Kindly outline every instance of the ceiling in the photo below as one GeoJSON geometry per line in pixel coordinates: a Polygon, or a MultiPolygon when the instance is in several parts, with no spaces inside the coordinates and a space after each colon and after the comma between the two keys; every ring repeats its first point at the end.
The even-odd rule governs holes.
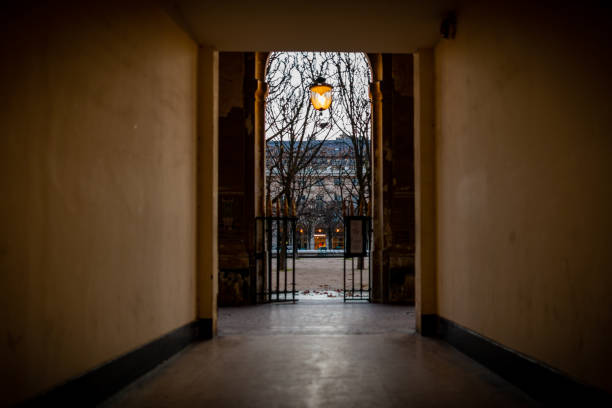
{"type": "Polygon", "coordinates": [[[445,13],[454,10],[455,0],[381,0],[377,1],[345,0],[318,2],[270,0],[253,1],[237,0],[168,0],[165,5],[168,11],[200,44],[212,46],[221,51],[252,51],[297,50],[386,52],[401,53],[432,46],[438,41],[440,22],[445,13]]]}

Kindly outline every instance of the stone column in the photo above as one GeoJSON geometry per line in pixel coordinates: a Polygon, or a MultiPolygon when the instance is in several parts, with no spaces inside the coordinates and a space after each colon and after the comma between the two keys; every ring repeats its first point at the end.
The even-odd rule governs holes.
{"type": "Polygon", "coordinates": [[[436,226],[435,175],[435,139],[434,70],[434,54],[432,49],[421,49],[414,54],[414,98],[415,102],[414,129],[415,175],[415,228],[416,238],[415,261],[415,303],[416,325],[417,331],[424,335],[435,335],[437,314],[436,283],[436,226]]]}
{"type": "Polygon", "coordinates": [[[257,52],[255,55],[255,79],[257,82],[255,94],[255,168],[254,180],[255,190],[255,212],[257,216],[263,216],[265,211],[265,101],[267,94],[267,85],[265,82],[265,72],[267,60],[269,53],[265,52],[257,52]]]}
{"type": "Polygon", "coordinates": [[[196,251],[197,261],[197,316],[200,322],[201,337],[210,337],[216,333],[217,307],[218,252],[217,248],[218,206],[218,170],[217,166],[218,144],[218,51],[208,47],[200,47],[198,51],[197,130],[197,245],[196,251]]]}
{"type": "Polygon", "coordinates": [[[414,128],[413,115],[414,111],[413,92],[413,56],[409,54],[383,54],[383,80],[382,84],[384,117],[383,124],[383,162],[382,166],[383,224],[384,239],[383,244],[382,288],[383,292],[382,299],[384,303],[400,303],[407,304],[414,303],[414,147],[413,138],[414,128]]]}
{"type": "Polygon", "coordinates": [[[255,92],[254,67],[254,53],[230,52],[219,52],[219,71],[218,166],[218,210],[219,214],[218,235],[218,263],[219,267],[218,306],[235,306],[255,303],[257,294],[256,284],[255,229],[254,184],[252,178],[255,166],[253,150],[254,140],[254,101],[253,96],[255,92]]]}
{"type": "Polygon", "coordinates": [[[371,154],[372,160],[372,195],[371,199],[373,226],[373,237],[371,258],[372,266],[372,300],[375,302],[383,302],[383,253],[384,239],[383,216],[383,171],[383,113],[382,109],[383,99],[383,95],[381,89],[381,84],[383,72],[382,54],[368,54],[371,64],[373,77],[370,89],[372,104],[372,150],[371,154]]]}
{"type": "MultiPolygon", "coordinates": [[[[254,114],[254,161],[255,165],[254,178],[255,210],[255,216],[265,216],[265,184],[266,180],[265,169],[265,101],[267,94],[267,85],[265,82],[265,73],[267,61],[269,53],[265,52],[257,52],[255,55],[255,77],[256,83],[254,114]]],[[[263,293],[266,283],[267,276],[266,271],[266,259],[260,259],[256,261],[257,289],[257,293],[263,293]]],[[[262,238],[260,233],[258,239],[262,238]]],[[[260,298],[259,302],[265,300],[260,298]]]]}

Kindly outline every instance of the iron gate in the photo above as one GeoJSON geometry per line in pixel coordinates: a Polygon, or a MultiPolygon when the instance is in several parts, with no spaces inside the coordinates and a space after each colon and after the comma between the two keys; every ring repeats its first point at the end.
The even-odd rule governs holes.
{"type": "MultiPolygon", "coordinates": [[[[295,270],[297,254],[296,235],[297,217],[285,216],[256,217],[256,256],[266,270],[263,288],[260,298],[267,302],[296,302],[296,289],[295,270]]],[[[344,216],[344,231],[345,235],[343,257],[343,301],[371,301],[371,295],[371,216],[344,216]],[[347,271],[347,262],[350,262],[350,271],[347,271]]]]}
{"type": "Polygon", "coordinates": [[[263,217],[256,217],[256,238],[257,258],[261,260],[266,270],[261,299],[268,302],[296,302],[295,275],[295,265],[297,253],[296,242],[296,231],[297,217],[285,216],[267,216],[263,217]]]}

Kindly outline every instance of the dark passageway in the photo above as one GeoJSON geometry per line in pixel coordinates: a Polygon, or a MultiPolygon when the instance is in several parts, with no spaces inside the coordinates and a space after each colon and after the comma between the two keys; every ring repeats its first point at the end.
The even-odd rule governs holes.
{"type": "MultiPolygon", "coordinates": [[[[612,406],[612,332],[612,198],[611,45],[610,5],[602,1],[385,1],[336,0],[314,10],[312,5],[274,0],[252,2],[200,0],[88,1],[3,1],[1,13],[0,207],[0,406],[88,407],[103,403],[117,407],[266,406],[525,406],[533,399],[549,406],[612,406]],[[343,238],[345,247],[370,247],[370,304],[319,303],[299,298],[296,305],[267,304],[265,268],[271,264],[255,220],[273,215],[266,192],[266,70],[271,53],[291,50],[365,53],[372,73],[361,101],[371,106],[371,247],[343,238]]],[[[336,233],[369,229],[315,221],[316,236],[291,239],[302,247],[326,244],[325,252],[342,246],[336,233]]],[[[320,79],[306,77],[298,85],[313,92],[320,79]]],[[[340,286],[330,280],[307,285],[314,289],[340,286]]],[[[291,199],[281,206],[287,219],[291,199]]]]}

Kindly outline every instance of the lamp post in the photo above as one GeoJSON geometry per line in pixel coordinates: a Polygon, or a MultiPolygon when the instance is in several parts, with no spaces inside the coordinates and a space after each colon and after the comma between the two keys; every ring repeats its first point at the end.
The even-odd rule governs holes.
{"type": "Polygon", "coordinates": [[[310,87],[311,95],[311,102],[313,106],[316,110],[321,111],[328,109],[331,104],[332,100],[332,86],[326,83],[325,82],[325,78],[319,76],[315,81],[310,87]]]}

